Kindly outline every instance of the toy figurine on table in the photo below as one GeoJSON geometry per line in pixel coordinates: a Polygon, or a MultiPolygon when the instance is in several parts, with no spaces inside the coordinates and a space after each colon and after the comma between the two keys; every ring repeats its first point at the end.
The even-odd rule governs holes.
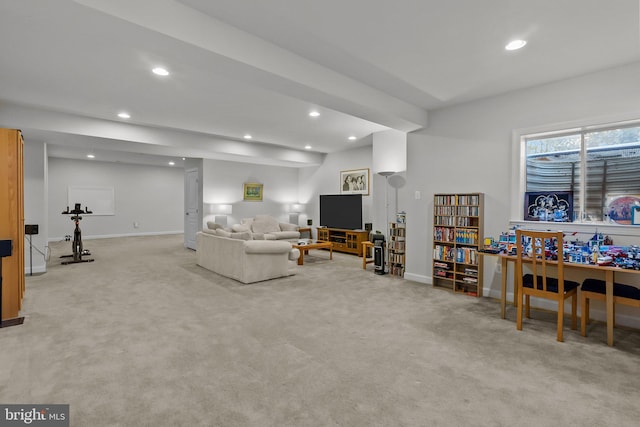
{"type": "Polygon", "coordinates": [[[61,258],[74,258],[70,260],[63,261],[61,264],[65,265],[75,263],[92,262],[95,260],[91,258],[84,259],[81,257],[91,255],[88,250],[83,249],[83,246],[81,234],[81,230],[79,224],[82,219],[81,214],[91,214],[92,212],[85,206],[84,210],[81,209],[81,204],[76,202],[74,210],[69,210],[69,206],[62,214],[65,215],[72,214],[70,219],[75,222],[74,236],[72,244],[72,248],[73,254],[61,256],[61,258]]]}

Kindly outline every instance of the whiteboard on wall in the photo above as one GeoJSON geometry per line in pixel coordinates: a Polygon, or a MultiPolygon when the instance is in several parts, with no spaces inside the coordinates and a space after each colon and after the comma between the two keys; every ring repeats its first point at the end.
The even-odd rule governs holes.
{"type": "Polygon", "coordinates": [[[80,203],[83,210],[87,208],[91,211],[93,215],[115,215],[114,187],[81,186],[68,186],[68,205],[71,211],[74,209],[76,203],[80,203]]]}

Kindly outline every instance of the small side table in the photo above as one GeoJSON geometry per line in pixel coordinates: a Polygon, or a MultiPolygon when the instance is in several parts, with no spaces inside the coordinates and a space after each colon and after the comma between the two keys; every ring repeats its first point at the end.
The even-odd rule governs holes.
{"type": "Polygon", "coordinates": [[[313,239],[312,233],[312,229],[309,227],[301,227],[297,230],[299,231],[301,236],[300,236],[302,239],[302,234],[304,233],[308,233],[309,237],[307,238],[312,239],[313,239]]]}
{"type": "Polygon", "coordinates": [[[369,263],[373,263],[375,259],[373,258],[368,258],[369,250],[369,248],[373,248],[374,246],[373,242],[367,241],[363,241],[362,244],[362,255],[363,253],[362,260],[363,258],[362,264],[362,268],[366,270],[366,265],[369,263]]]}

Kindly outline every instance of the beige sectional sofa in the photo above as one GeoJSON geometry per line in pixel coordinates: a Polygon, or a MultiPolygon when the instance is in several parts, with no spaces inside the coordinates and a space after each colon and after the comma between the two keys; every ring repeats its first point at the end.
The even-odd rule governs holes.
{"type": "Polygon", "coordinates": [[[224,231],[205,229],[196,235],[196,248],[197,264],[216,273],[239,281],[243,283],[250,283],[277,278],[294,274],[297,267],[296,262],[299,256],[299,251],[291,246],[290,241],[264,240],[252,240],[249,232],[233,233],[228,237],[223,236],[224,231]]]}
{"type": "Polygon", "coordinates": [[[240,224],[235,224],[230,228],[234,232],[250,232],[254,240],[287,240],[293,242],[297,242],[300,237],[299,226],[294,224],[282,223],[275,218],[269,215],[257,215],[253,218],[242,219],[240,224]]]}

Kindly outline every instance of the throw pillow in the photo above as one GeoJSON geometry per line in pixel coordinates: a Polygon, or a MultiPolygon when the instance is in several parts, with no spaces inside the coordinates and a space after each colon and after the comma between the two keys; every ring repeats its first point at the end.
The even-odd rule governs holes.
{"type": "Polygon", "coordinates": [[[253,218],[245,218],[241,219],[241,225],[246,225],[250,227],[253,222],[253,218]]]}
{"type": "Polygon", "coordinates": [[[207,228],[213,230],[215,230],[221,228],[223,227],[219,224],[215,223],[212,221],[208,221],[207,224],[207,228]]]}
{"type": "Polygon", "coordinates": [[[298,231],[299,227],[298,225],[286,223],[280,223],[279,226],[281,231],[298,231]]]}
{"type": "Polygon", "coordinates": [[[201,231],[206,234],[217,235],[217,234],[216,230],[205,228],[201,231]]]}
{"type": "Polygon", "coordinates": [[[239,224],[233,224],[231,228],[233,232],[251,232],[250,227],[249,225],[239,224]]]}
{"type": "Polygon", "coordinates": [[[278,221],[274,218],[268,215],[256,215],[256,216],[251,226],[252,231],[258,233],[268,233],[278,231],[280,231],[280,227],[278,221]]]}

